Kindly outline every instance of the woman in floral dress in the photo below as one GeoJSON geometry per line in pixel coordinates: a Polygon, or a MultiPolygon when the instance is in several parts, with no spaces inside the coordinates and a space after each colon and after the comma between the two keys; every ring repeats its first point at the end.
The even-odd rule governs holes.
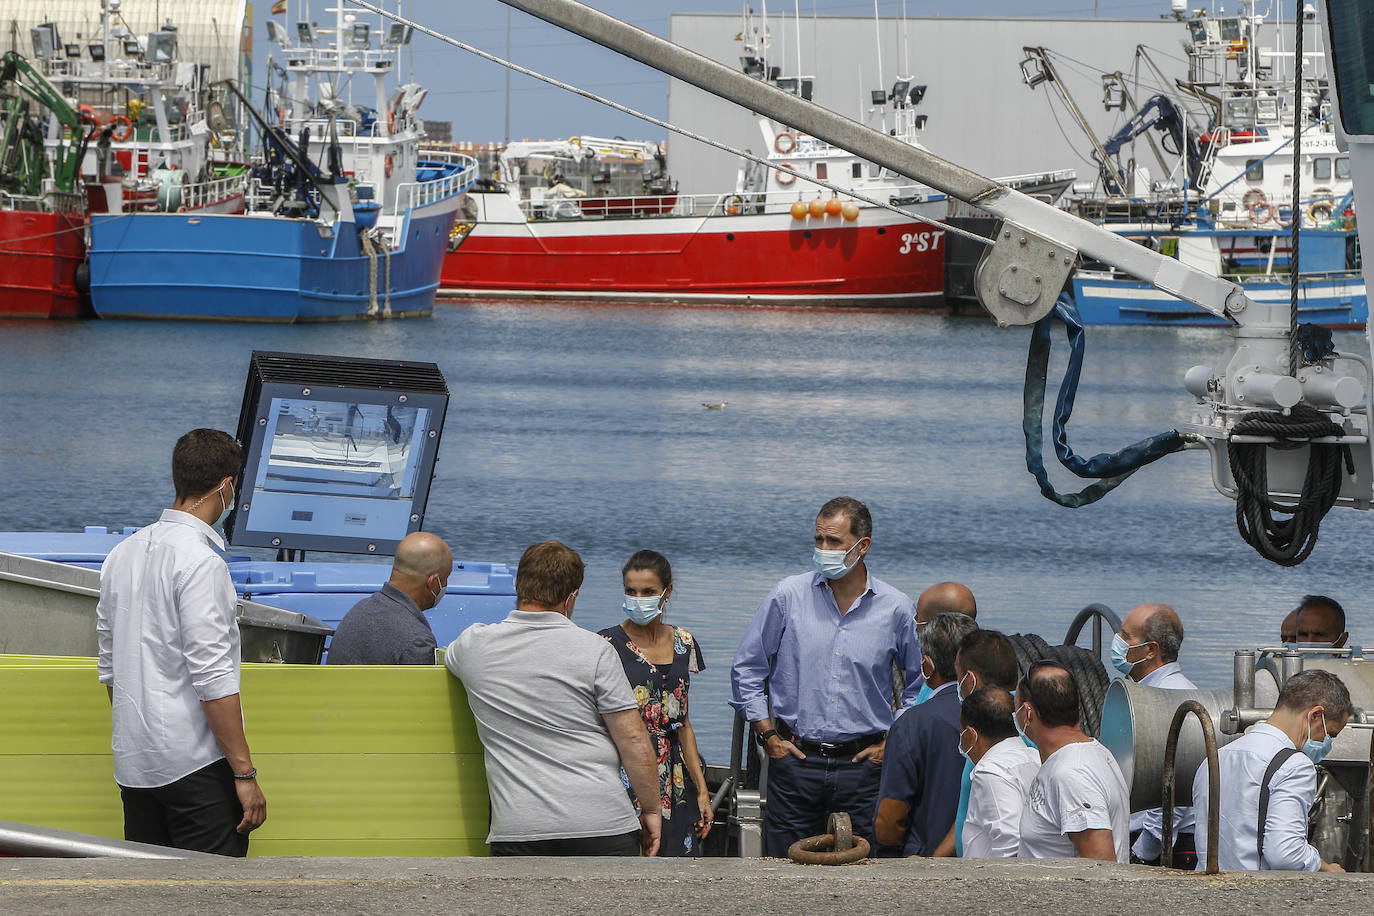
{"type": "Polygon", "coordinates": [[[700,856],[701,842],[711,830],[713,815],[702,762],[688,715],[689,676],[705,668],[700,650],[689,631],[665,623],[661,616],[672,591],[671,569],[667,559],[655,551],[638,550],[623,567],[625,622],[599,632],[617,648],[657,755],[662,823],[661,856],[700,856]]]}

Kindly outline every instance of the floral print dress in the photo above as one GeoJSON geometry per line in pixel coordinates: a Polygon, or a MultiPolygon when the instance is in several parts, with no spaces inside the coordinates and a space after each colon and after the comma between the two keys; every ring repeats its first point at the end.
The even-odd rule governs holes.
{"type": "Polygon", "coordinates": [[[705,668],[700,649],[689,632],[679,627],[672,627],[674,638],[674,655],[671,663],[659,665],[651,664],[619,625],[599,632],[617,649],[657,755],[662,822],[661,856],[700,856],[700,842],[695,833],[695,824],[701,816],[697,803],[698,791],[685,767],[678,731],[687,718],[690,675],[705,668]]]}

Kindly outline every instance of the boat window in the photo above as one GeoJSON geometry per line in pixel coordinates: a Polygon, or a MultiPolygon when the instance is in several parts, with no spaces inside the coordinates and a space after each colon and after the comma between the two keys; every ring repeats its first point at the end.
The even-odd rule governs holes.
{"type": "Polygon", "coordinates": [[[851,164],[851,178],[857,179],[862,177],[862,163],[855,162],[851,164]]]}
{"type": "Polygon", "coordinates": [[[1325,181],[1330,180],[1332,174],[1331,159],[1323,157],[1313,158],[1312,167],[1312,173],[1314,180],[1321,181],[1325,181]]]}
{"type": "Polygon", "coordinates": [[[1327,8],[1328,22],[1327,34],[1331,37],[1329,52],[1333,65],[1342,125],[1347,134],[1354,135],[1374,135],[1374,96],[1370,92],[1374,67],[1374,43],[1369,42],[1367,27],[1368,4],[1362,0],[1328,0],[1327,8]]]}
{"type": "Polygon", "coordinates": [[[1254,182],[1262,181],[1264,176],[1263,159],[1251,159],[1246,161],[1246,171],[1245,173],[1247,180],[1254,182]]]}
{"type": "Polygon", "coordinates": [[[817,163],[815,167],[815,177],[824,180],[828,180],[828,165],[825,163],[817,163]]]}
{"type": "Polygon", "coordinates": [[[1349,180],[1351,176],[1350,161],[1348,157],[1341,157],[1336,160],[1335,167],[1335,175],[1338,180],[1349,180]]]}
{"type": "Polygon", "coordinates": [[[881,170],[877,164],[869,163],[868,168],[868,177],[871,179],[875,179],[879,177],[881,170]]]}

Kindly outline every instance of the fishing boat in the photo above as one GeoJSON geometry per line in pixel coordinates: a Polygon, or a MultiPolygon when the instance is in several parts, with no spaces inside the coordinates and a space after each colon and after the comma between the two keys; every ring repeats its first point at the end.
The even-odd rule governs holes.
{"type": "MultiPolygon", "coordinates": [[[[1303,104],[1295,103],[1291,69],[1282,66],[1293,54],[1258,45],[1264,17],[1245,1],[1241,16],[1213,19],[1200,15],[1184,21],[1189,78],[1169,87],[1145,46],[1137,48],[1137,70],[1149,73],[1156,93],[1138,105],[1122,72],[1103,74],[1106,106],[1127,116],[1123,127],[1104,141],[1080,118],[1046,48],[1027,48],[1021,71],[1028,86],[1047,84],[1056,89],[1089,141],[1099,173],[1093,186],[1074,189],[1064,202],[1072,212],[1152,248],[1241,283],[1256,301],[1288,301],[1293,224],[1300,226],[1299,309],[1306,320],[1331,327],[1361,327],[1368,314],[1365,282],[1360,272],[1349,155],[1337,148],[1328,83],[1318,63],[1321,54],[1306,53],[1316,72],[1304,78],[1303,104]],[[1300,144],[1301,197],[1294,201],[1292,171],[1295,116],[1304,120],[1300,144]],[[1138,160],[1129,152],[1140,137],[1151,149],[1138,160]]],[[[1073,289],[1082,320],[1092,324],[1223,324],[1216,316],[1200,314],[1137,279],[1099,265],[1089,264],[1074,277],[1073,289]]]]}
{"type": "MultiPolygon", "coordinates": [[[[443,296],[506,296],[768,304],[940,308],[944,306],[944,228],[936,221],[947,214],[947,196],[821,141],[759,117],[756,124],[768,164],[744,160],[734,189],[716,194],[678,195],[657,145],[581,137],[547,144],[511,144],[501,157],[499,182],[473,190],[470,224],[453,236],[443,272],[443,296]],[[590,176],[593,187],[576,187],[576,176],[590,176]],[[629,160],[628,180],[616,181],[629,160]]],[[[918,147],[927,116],[916,113],[927,88],[902,77],[888,90],[874,90],[870,113],[875,126],[918,147]]],[[[783,77],[769,62],[767,29],[755,28],[751,13],[746,17],[741,67],[746,74],[810,100],[815,78],[805,76],[783,77]]],[[[1071,184],[1076,174],[1065,171],[1000,179],[1024,192],[1056,197],[1071,184]]]]}
{"type": "Polygon", "coordinates": [[[338,6],[332,28],[323,30],[303,18],[293,36],[275,20],[268,23],[269,38],[280,47],[290,88],[270,95],[263,115],[231,83],[224,86],[255,121],[264,141],[263,155],[247,178],[244,212],[127,212],[91,215],[91,300],[99,317],[280,322],[306,322],[418,316],[431,313],[446,241],[465,192],[478,176],[473,159],[454,155],[419,156],[423,127],[416,115],[426,91],[411,83],[387,90],[410,31],[396,26],[387,31],[338,6]],[[372,91],[365,102],[354,104],[351,88],[370,79],[372,91]]]}

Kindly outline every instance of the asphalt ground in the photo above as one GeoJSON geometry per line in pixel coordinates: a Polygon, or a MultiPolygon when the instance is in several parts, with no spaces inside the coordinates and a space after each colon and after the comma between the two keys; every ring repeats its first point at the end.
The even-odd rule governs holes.
{"type": "Polygon", "coordinates": [[[1369,913],[1374,896],[1374,876],[1279,873],[1225,873],[1214,876],[1169,872],[1145,867],[1071,861],[873,860],[845,867],[803,866],[771,859],[378,859],[261,858],[239,861],[158,861],[115,859],[0,859],[0,913],[126,914],[247,913],[327,913],[644,914],[730,913],[747,914],[1000,914],[1047,911],[1068,916],[1096,914],[1369,913]]]}

